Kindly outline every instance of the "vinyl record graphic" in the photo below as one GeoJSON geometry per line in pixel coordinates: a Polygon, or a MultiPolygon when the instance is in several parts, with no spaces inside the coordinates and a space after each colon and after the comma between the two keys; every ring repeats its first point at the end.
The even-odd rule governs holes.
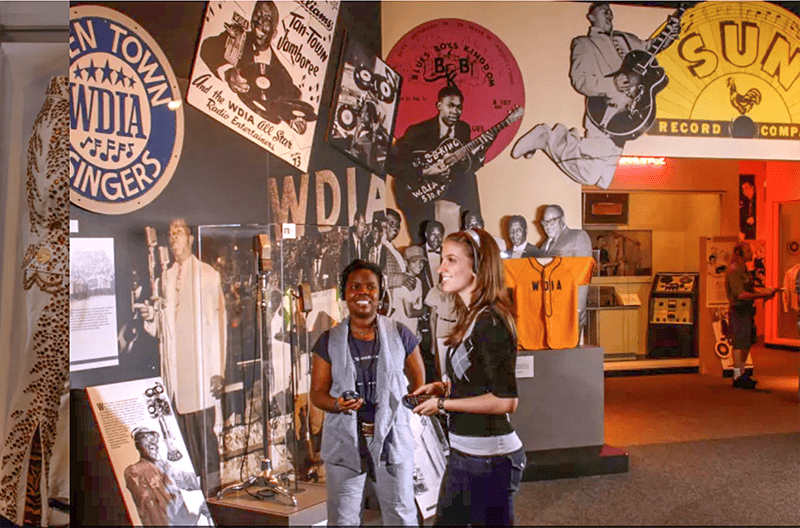
{"type": "Polygon", "coordinates": [[[353,108],[349,106],[343,106],[338,109],[336,117],[337,124],[345,130],[351,130],[355,127],[357,120],[356,114],[353,108]]]}
{"type": "Polygon", "coordinates": [[[354,79],[357,87],[363,90],[371,90],[373,86],[373,76],[372,71],[362,66],[357,68],[354,73],[354,79]]]}
{"type": "Polygon", "coordinates": [[[719,340],[715,345],[715,352],[717,356],[721,359],[725,359],[729,357],[731,350],[730,343],[725,340],[719,340]]]}

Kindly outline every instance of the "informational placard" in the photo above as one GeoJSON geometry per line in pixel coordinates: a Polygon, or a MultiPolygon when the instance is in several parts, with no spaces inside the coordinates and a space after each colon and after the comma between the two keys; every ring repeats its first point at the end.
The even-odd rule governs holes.
{"type": "Polygon", "coordinates": [[[195,473],[161,378],[151,378],[86,388],[86,392],[133,526],[213,526],[201,487],[200,477],[195,473]]]}
{"type": "Polygon", "coordinates": [[[441,481],[444,475],[449,447],[442,427],[436,416],[423,416],[412,413],[410,423],[414,439],[414,459],[413,486],[416,503],[425,520],[435,515],[441,481]]]}
{"type": "Polygon", "coordinates": [[[252,1],[248,2],[210,2],[207,8],[187,95],[188,103],[300,170],[307,171],[339,8],[339,2],[295,1],[252,1]]]}
{"type": "Polygon", "coordinates": [[[70,244],[70,370],[82,370],[118,365],[117,326],[117,310],[115,292],[114,238],[82,238],[72,237],[70,244]]]}

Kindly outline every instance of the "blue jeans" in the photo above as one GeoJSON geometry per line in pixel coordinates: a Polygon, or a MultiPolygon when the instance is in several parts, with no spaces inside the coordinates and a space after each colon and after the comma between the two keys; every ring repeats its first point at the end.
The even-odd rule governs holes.
{"type": "Polygon", "coordinates": [[[514,524],[513,497],[519,486],[526,463],[526,455],[522,449],[506,455],[494,456],[473,456],[451,449],[439,494],[435,526],[452,525],[487,525],[510,526],[514,524]]]}
{"type": "MultiPolygon", "coordinates": [[[[389,466],[386,461],[380,461],[375,470],[376,479],[374,486],[379,502],[384,526],[418,526],[417,511],[413,488],[413,458],[389,466]]],[[[368,475],[367,471],[357,472],[346,467],[325,463],[326,473],[328,526],[362,526],[362,507],[366,482],[368,475]]],[[[373,438],[368,438],[368,444],[373,438]]]]}

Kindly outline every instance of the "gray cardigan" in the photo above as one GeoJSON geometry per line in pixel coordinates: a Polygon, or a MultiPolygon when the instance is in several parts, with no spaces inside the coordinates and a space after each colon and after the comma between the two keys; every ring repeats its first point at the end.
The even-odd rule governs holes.
{"type": "MultiPolygon", "coordinates": [[[[404,371],[406,355],[404,346],[395,323],[386,317],[377,315],[377,328],[380,345],[377,367],[376,389],[378,397],[375,419],[375,429],[374,438],[370,445],[370,453],[376,467],[385,449],[389,465],[413,458],[413,438],[409,424],[410,410],[403,406],[401,399],[407,392],[408,383],[404,371]],[[389,431],[393,431],[391,442],[385,441],[389,431]]],[[[322,458],[327,463],[342,466],[357,472],[361,472],[361,459],[359,451],[356,412],[348,413],[326,413],[324,422],[321,451],[322,458]]],[[[355,364],[348,345],[349,318],[330,330],[329,348],[332,382],[330,395],[335,398],[355,386],[356,378],[355,364]]]]}

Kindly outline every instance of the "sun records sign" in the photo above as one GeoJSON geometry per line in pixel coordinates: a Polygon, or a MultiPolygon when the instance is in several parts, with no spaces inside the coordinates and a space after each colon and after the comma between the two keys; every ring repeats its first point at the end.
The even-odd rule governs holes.
{"type": "Polygon", "coordinates": [[[800,21],[789,12],[766,2],[703,2],[683,15],[680,39],[657,57],[667,73],[670,82],[659,96],[657,117],[648,135],[798,140],[800,136],[800,21]]]}
{"type": "Polygon", "coordinates": [[[155,40],[131,19],[115,11],[100,6],[80,6],[71,8],[69,52],[70,58],[70,190],[73,203],[94,212],[106,214],[123,214],[139,209],[154,200],[167,185],[178,163],[183,143],[184,119],[180,93],[173,70],[155,40]]]}

